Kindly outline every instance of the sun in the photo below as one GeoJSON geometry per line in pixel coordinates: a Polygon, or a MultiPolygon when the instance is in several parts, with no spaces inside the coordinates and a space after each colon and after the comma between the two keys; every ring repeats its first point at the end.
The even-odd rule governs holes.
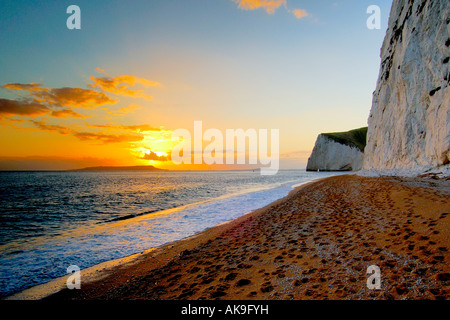
{"type": "Polygon", "coordinates": [[[172,141],[171,136],[171,130],[162,130],[160,131],[143,132],[144,138],[140,141],[131,145],[129,149],[130,153],[135,157],[141,162],[156,164],[160,164],[170,162],[170,156],[172,148],[177,144],[177,141],[172,141]]]}

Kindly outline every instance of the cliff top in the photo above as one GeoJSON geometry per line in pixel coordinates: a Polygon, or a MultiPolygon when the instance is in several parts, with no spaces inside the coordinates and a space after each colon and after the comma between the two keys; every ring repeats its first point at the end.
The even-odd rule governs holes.
{"type": "Polygon", "coordinates": [[[322,135],[327,137],[341,144],[347,145],[351,147],[356,147],[362,151],[363,153],[366,145],[367,133],[368,127],[364,127],[344,132],[322,133],[322,135]]]}

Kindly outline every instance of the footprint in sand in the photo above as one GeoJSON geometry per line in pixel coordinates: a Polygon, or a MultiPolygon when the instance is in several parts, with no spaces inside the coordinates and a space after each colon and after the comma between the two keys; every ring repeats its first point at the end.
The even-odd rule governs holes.
{"type": "Polygon", "coordinates": [[[251,281],[247,279],[240,279],[236,284],[237,287],[240,287],[248,285],[252,282],[251,281]]]}

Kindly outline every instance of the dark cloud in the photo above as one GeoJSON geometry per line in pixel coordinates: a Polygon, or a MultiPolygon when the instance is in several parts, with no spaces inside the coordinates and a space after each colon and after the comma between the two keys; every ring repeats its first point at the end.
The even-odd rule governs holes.
{"type": "Polygon", "coordinates": [[[4,99],[0,99],[0,114],[7,115],[33,116],[39,116],[47,113],[51,110],[44,105],[41,104],[34,101],[27,101],[4,99]]]}
{"type": "MultiPolygon", "coordinates": [[[[141,90],[130,90],[129,88],[136,85],[140,85],[146,87],[154,86],[161,87],[160,83],[143,78],[136,77],[131,75],[122,75],[113,77],[107,76],[103,69],[97,68],[97,72],[104,73],[105,77],[90,77],[94,84],[88,84],[88,89],[76,87],[48,88],[44,87],[39,83],[7,83],[2,86],[4,89],[13,90],[17,92],[27,92],[26,97],[23,93],[18,93],[19,99],[0,99],[0,116],[9,116],[13,115],[24,116],[41,116],[45,114],[58,118],[85,118],[88,116],[73,111],[72,108],[94,109],[101,106],[117,104],[120,101],[109,96],[108,93],[133,97],[139,97],[152,99],[141,90]]],[[[118,111],[110,111],[114,113],[121,115],[133,111],[140,107],[132,104],[127,107],[122,108],[118,111]]],[[[157,128],[145,127],[127,128],[125,126],[121,129],[140,131],[161,131],[157,128]]]]}
{"type": "Polygon", "coordinates": [[[67,108],[86,108],[91,109],[108,104],[114,104],[118,102],[104,93],[88,89],[64,87],[62,88],[44,88],[38,83],[21,84],[19,83],[10,83],[3,85],[3,88],[12,90],[28,92],[29,96],[16,99],[0,99],[0,114],[8,115],[31,116],[41,116],[45,114],[59,118],[85,118],[86,116],[67,108]]]}
{"type": "MultiPolygon", "coordinates": [[[[94,84],[89,84],[87,89],[76,87],[48,88],[44,87],[39,83],[6,83],[2,87],[16,93],[17,99],[8,99],[0,98],[0,120],[12,126],[13,116],[24,116],[33,117],[46,116],[56,118],[86,118],[90,116],[76,112],[73,108],[94,109],[101,106],[116,104],[120,101],[108,94],[120,95],[150,99],[143,90],[129,90],[137,84],[145,87],[156,86],[161,86],[158,82],[129,75],[123,75],[114,77],[107,76],[103,77],[90,77],[94,84]]],[[[118,124],[108,125],[100,125],[84,124],[82,129],[78,126],[72,125],[66,126],[48,123],[48,119],[39,118],[32,120],[24,119],[32,127],[45,131],[52,131],[61,134],[73,136],[83,141],[97,141],[104,144],[111,143],[130,143],[142,141],[144,137],[144,132],[159,132],[163,129],[144,124],[140,125],[122,125],[118,124]],[[89,128],[97,128],[97,132],[90,132],[89,128]]],[[[141,107],[137,105],[131,104],[127,107],[121,108],[117,111],[110,111],[114,114],[123,115],[141,107]]],[[[98,68],[97,72],[106,73],[98,68]]]]}
{"type": "Polygon", "coordinates": [[[117,103],[118,101],[111,98],[104,93],[88,89],[78,88],[65,87],[61,88],[55,88],[38,91],[30,91],[30,95],[36,100],[52,106],[74,107],[92,109],[104,105],[117,103]]]}
{"type": "Polygon", "coordinates": [[[62,109],[60,110],[56,110],[52,111],[49,115],[56,118],[85,118],[89,117],[89,116],[82,114],[76,112],[70,109],[62,109]]]}

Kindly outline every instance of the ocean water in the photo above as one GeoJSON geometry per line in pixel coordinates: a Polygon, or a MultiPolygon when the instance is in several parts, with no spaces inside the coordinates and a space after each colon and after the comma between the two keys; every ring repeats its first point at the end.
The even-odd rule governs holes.
{"type": "Polygon", "coordinates": [[[264,206],[286,195],[295,185],[315,179],[335,175],[335,173],[314,173],[297,170],[285,170],[273,176],[261,176],[258,172],[246,171],[138,172],[0,172],[0,297],[5,296],[65,275],[68,265],[76,265],[83,269],[108,260],[120,258],[187,237],[220,223],[231,220],[253,210],[264,206]]]}

